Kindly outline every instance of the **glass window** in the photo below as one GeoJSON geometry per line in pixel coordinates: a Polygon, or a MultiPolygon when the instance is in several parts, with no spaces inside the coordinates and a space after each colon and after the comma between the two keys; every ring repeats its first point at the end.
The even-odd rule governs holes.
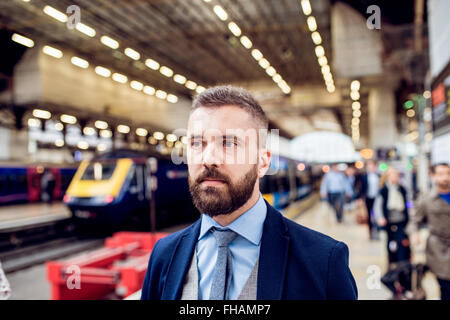
{"type": "Polygon", "coordinates": [[[106,180],[110,179],[113,174],[116,167],[116,163],[114,162],[103,163],[99,162],[94,162],[89,164],[87,168],[85,170],[81,179],[82,180],[106,180]]]}

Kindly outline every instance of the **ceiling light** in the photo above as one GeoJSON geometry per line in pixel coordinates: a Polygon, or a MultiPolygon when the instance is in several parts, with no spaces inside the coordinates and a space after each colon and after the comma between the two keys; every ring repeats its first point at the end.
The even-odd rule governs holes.
{"type": "Polygon", "coordinates": [[[62,131],[64,129],[64,125],[61,123],[59,122],[55,124],[55,129],[58,131],[62,131]]]}
{"type": "Polygon", "coordinates": [[[97,145],[97,150],[101,152],[101,151],[105,151],[107,148],[107,146],[103,143],[101,143],[97,145]]]}
{"type": "Polygon", "coordinates": [[[258,61],[263,58],[263,55],[260,50],[256,49],[253,49],[251,52],[252,55],[254,59],[258,61]]]}
{"type": "Polygon", "coordinates": [[[249,49],[252,47],[252,43],[250,39],[246,36],[242,36],[240,39],[241,44],[246,48],[249,49]]]}
{"type": "Polygon", "coordinates": [[[332,74],[330,73],[326,73],[324,74],[323,75],[323,76],[326,82],[327,81],[331,81],[332,79],[332,74]]]}
{"type": "Polygon", "coordinates": [[[361,116],[361,111],[359,110],[354,110],[353,113],[353,117],[358,118],[361,116]]]}
{"type": "Polygon", "coordinates": [[[407,117],[411,117],[410,118],[415,116],[415,111],[412,109],[408,109],[406,113],[407,117]]]}
{"type": "Polygon", "coordinates": [[[157,131],[153,133],[153,137],[158,140],[163,140],[164,138],[164,134],[161,132],[157,131]]]}
{"type": "Polygon", "coordinates": [[[161,66],[160,71],[160,73],[167,77],[172,77],[173,73],[173,70],[165,66],[161,66]]]}
{"type": "Polygon", "coordinates": [[[350,96],[352,100],[358,100],[360,97],[360,95],[358,91],[351,91],[350,96]]]}
{"type": "Polygon", "coordinates": [[[140,53],[139,53],[136,51],[130,48],[126,48],[124,51],[125,55],[126,55],[132,59],[135,60],[139,60],[140,58],[140,53]]]}
{"type": "Polygon", "coordinates": [[[130,132],[130,127],[126,125],[118,125],[117,130],[119,133],[126,134],[130,132]]]}
{"type": "Polygon", "coordinates": [[[89,146],[88,142],[84,141],[79,141],[81,142],[78,142],[77,146],[80,150],[81,149],[85,150],[89,148],[89,146]]]}
{"type": "Polygon", "coordinates": [[[191,90],[195,90],[195,89],[197,86],[197,84],[193,81],[188,80],[185,84],[186,87],[191,90]]]}
{"type": "Polygon", "coordinates": [[[178,101],[178,97],[177,96],[172,94],[168,94],[167,97],[167,101],[171,103],[176,103],[178,101]]]}
{"type": "Polygon", "coordinates": [[[352,118],[352,124],[355,125],[359,125],[360,123],[360,119],[358,118],[352,118]]]}
{"type": "Polygon", "coordinates": [[[90,127],[85,127],[83,130],[83,134],[86,135],[91,136],[95,134],[96,132],[96,130],[94,128],[90,127]]]}
{"type": "Polygon", "coordinates": [[[330,67],[327,65],[325,65],[321,67],[321,70],[322,74],[330,73],[330,67]]]}
{"type": "Polygon", "coordinates": [[[308,27],[311,32],[313,32],[317,30],[317,26],[316,19],[315,20],[314,16],[309,16],[307,19],[307,21],[308,27]]]}
{"type": "Polygon", "coordinates": [[[186,77],[183,76],[178,74],[175,74],[173,78],[174,81],[178,83],[183,85],[184,84],[185,84],[187,80],[186,77]]]}
{"type": "Polygon", "coordinates": [[[127,76],[124,75],[119,73],[115,73],[112,75],[112,79],[117,82],[122,83],[126,83],[128,80],[127,76]]]}
{"type": "Polygon", "coordinates": [[[301,0],[301,5],[303,12],[306,16],[310,15],[312,11],[311,6],[309,0],[301,0]]]}
{"type": "Polygon", "coordinates": [[[320,66],[322,66],[328,64],[327,58],[324,56],[322,56],[318,58],[318,62],[320,66]]]}
{"type": "Polygon", "coordinates": [[[113,49],[117,49],[119,46],[119,42],[107,36],[102,36],[100,39],[101,43],[113,49]]]}
{"type": "Polygon", "coordinates": [[[50,6],[46,5],[43,10],[43,12],[55,19],[63,23],[66,23],[68,19],[66,14],[63,13],[50,6]]]}
{"type": "Polygon", "coordinates": [[[75,56],[71,58],[71,63],[74,64],[74,65],[84,69],[88,68],[89,64],[89,62],[81,58],[75,56]]]}
{"type": "Polygon", "coordinates": [[[318,46],[316,46],[315,49],[315,53],[318,58],[319,58],[325,55],[325,53],[324,48],[320,45],[318,46]]]}
{"type": "Polygon", "coordinates": [[[328,92],[333,93],[335,90],[335,86],[333,85],[329,85],[326,87],[328,92]]]}
{"type": "Polygon", "coordinates": [[[206,90],[205,87],[201,86],[197,86],[196,91],[197,93],[201,93],[206,90]]]}
{"type": "Polygon", "coordinates": [[[64,140],[60,139],[56,139],[58,140],[55,140],[55,146],[60,147],[64,146],[64,140]]]}
{"type": "Polygon", "coordinates": [[[157,70],[159,69],[160,65],[157,61],[154,60],[149,58],[145,62],[146,66],[150,68],[150,69],[157,70]]]}
{"type": "Polygon", "coordinates": [[[108,123],[104,121],[98,120],[94,122],[94,124],[96,128],[101,129],[103,130],[108,128],[108,123]]]}
{"type": "Polygon", "coordinates": [[[237,37],[239,37],[241,34],[241,30],[237,24],[233,22],[230,22],[228,25],[229,30],[237,37]]]}
{"type": "Polygon", "coordinates": [[[356,101],[355,100],[352,104],[352,109],[355,110],[359,110],[361,107],[360,102],[356,101]]]}
{"type": "Polygon", "coordinates": [[[177,141],[178,138],[177,137],[175,134],[167,134],[166,139],[166,140],[170,142],[174,142],[177,141]]]}
{"type": "Polygon", "coordinates": [[[44,119],[50,119],[51,117],[51,113],[48,111],[40,109],[34,109],[32,113],[34,117],[44,119]]]}
{"type": "Polygon", "coordinates": [[[156,91],[155,88],[146,85],[145,87],[144,85],[143,91],[145,94],[150,95],[154,95],[156,91]]]}
{"type": "Polygon", "coordinates": [[[157,98],[162,99],[166,99],[167,95],[167,93],[165,91],[161,90],[157,90],[155,94],[157,98]]]}
{"type": "Polygon", "coordinates": [[[148,135],[148,131],[146,129],[142,128],[137,128],[136,131],[136,135],[144,137],[148,135]]]}
{"type": "Polygon", "coordinates": [[[314,44],[319,45],[321,44],[322,40],[322,39],[319,32],[316,31],[312,33],[311,36],[314,43],[314,44]]]}
{"type": "Polygon", "coordinates": [[[133,81],[130,82],[131,89],[132,87],[133,89],[138,91],[142,91],[143,87],[143,84],[141,82],[133,80],[133,81]]]}
{"type": "Polygon", "coordinates": [[[272,78],[275,83],[280,83],[278,82],[282,81],[282,77],[278,74],[275,74],[272,78]]]}
{"type": "Polygon", "coordinates": [[[73,116],[67,114],[63,114],[60,116],[60,120],[65,123],[70,124],[75,124],[77,122],[77,118],[73,116]]]}
{"type": "Polygon", "coordinates": [[[271,65],[270,67],[266,69],[266,73],[270,76],[274,76],[276,73],[275,67],[274,69],[271,65]]]}
{"type": "Polygon", "coordinates": [[[258,61],[260,62],[258,62],[261,67],[265,69],[267,69],[270,65],[269,61],[267,59],[263,58],[260,60],[258,61]]]}
{"type": "Polygon", "coordinates": [[[217,5],[213,7],[213,9],[214,13],[223,21],[227,20],[228,16],[227,12],[221,7],[222,6],[217,5]]]}
{"type": "Polygon", "coordinates": [[[357,80],[355,80],[351,82],[351,86],[350,86],[352,91],[358,91],[360,88],[360,82],[357,80]]]}
{"type": "Polygon", "coordinates": [[[105,77],[109,77],[111,75],[111,71],[108,69],[101,66],[97,66],[95,69],[95,72],[99,75],[105,77]]]}
{"type": "Polygon", "coordinates": [[[43,52],[46,54],[58,59],[62,57],[63,55],[62,51],[58,49],[57,49],[47,45],[43,47],[43,52]]]}
{"type": "Polygon", "coordinates": [[[12,40],[13,41],[27,47],[32,48],[34,45],[34,41],[29,38],[23,36],[16,33],[14,33],[11,38],[12,40]]]}
{"type": "Polygon", "coordinates": [[[81,23],[77,23],[76,28],[76,29],[84,34],[85,34],[90,37],[94,37],[96,34],[96,33],[95,29],[92,28],[80,22],[81,23]]]}
{"type": "Polygon", "coordinates": [[[28,119],[28,123],[27,121],[29,127],[40,127],[41,125],[41,121],[39,119],[32,118],[28,119]]]}

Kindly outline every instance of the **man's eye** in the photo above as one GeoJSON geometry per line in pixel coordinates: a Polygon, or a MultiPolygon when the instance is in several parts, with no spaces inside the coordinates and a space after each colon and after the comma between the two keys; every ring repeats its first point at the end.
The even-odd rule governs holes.
{"type": "Polygon", "coordinates": [[[200,147],[202,146],[202,142],[200,141],[191,141],[191,147],[200,147]]]}
{"type": "Polygon", "coordinates": [[[225,140],[223,144],[225,147],[232,147],[236,146],[236,143],[234,141],[230,140],[225,140]]]}

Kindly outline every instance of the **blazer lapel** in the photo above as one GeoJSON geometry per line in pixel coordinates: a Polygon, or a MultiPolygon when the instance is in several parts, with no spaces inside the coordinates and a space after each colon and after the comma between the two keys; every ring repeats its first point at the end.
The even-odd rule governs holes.
{"type": "Polygon", "coordinates": [[[195,250],[198,236],[200,231],[201,219],[200,219],[185,231],[176,244],[168,269],[166,279],[161,298],[163,300],[176,300],[180,299],[183,287],[184,280],[191,263],[191,260],[195,250]]]}
{"type": "Polygon", "coordinates": [[[285,273],[288,259],[289,238],[287,234],[287,228],[285,224],[282,220],[282,215],[266,202],[267,208],[267,215],[264,223],[261,243],[258,272],[257,295],[257,300],[281,300],[284,286],[285,273]]]}

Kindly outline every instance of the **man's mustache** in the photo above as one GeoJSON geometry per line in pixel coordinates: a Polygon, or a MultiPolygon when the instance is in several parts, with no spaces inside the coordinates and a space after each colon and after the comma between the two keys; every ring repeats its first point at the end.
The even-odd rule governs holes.
{"type": "Polygon", "coordinates": [[[204,171],[197,177],[196,182],[198,185],[206,179],[222,180],[224,182],[228,184],[229,184],[230,179],[225,175],[219,172],[216,168],[212,167],[210,168],[206,167],[204,171]]]}

